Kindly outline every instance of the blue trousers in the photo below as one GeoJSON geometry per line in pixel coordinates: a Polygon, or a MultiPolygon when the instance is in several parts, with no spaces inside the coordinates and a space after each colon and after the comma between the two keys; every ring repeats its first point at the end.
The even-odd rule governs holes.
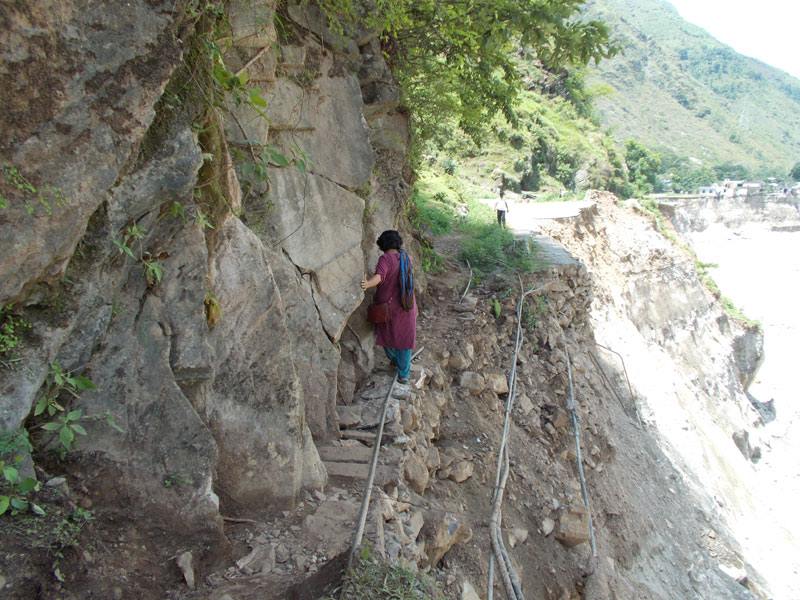
{"type": "Polygon", "coordinates": [[[384,351],[387,357],[397,365],[397,376],[401,379],[408,379],[410,375],[411,363],[412,349],[397,349],[384,347],[384,351]]]}

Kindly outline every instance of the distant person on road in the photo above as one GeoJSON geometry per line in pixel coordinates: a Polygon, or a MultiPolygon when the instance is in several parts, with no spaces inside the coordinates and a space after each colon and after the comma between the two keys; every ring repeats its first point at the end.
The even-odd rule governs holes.
{"type": "Polygon", "coordinates": [[[396,230],[386,230],[377,238],[377,245],[383,253],[377,263],[374,274],[370,278],[364,277],[361,283],[361,290],[377,287],[371,308],[376,306],[386,310],[388,317],[385,322],[374,322],[377,345],[383,347],[386,355],[397,371],[397,383],[407,384],[410,376],[411,359],[412,351],[415,346],[416,332],[417,307],[414,294],[413,267],[409,256],[402,247],[404,241],[396,230]]]}
{"type": "Polygon", "coordinates": [[[504,228],[506,227],[506,213],[509,212],[508,202],[503,198],[503,191],[501,187],[499,199],[495,202],[494,207],[496,211],[497,215],[497,221],[500,226],[504,228]]]}

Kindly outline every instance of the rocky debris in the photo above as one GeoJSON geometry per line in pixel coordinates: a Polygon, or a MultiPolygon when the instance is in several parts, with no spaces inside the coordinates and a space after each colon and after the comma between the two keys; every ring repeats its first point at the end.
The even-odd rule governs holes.
{"type": "Polygon", "coordinates": [[[472,461],[472,456],[467,452],[457,447],[449,447],[440,453],[440,463],[437,475],[439,479],[449,479],[457,483],[461,483],[473,475],[474,467],[472,461]]]}
{"type": "Polygon", "coordinates": [[[447,364],[449,368],[457,371],[461,371],[468,368],[471,364],[471,362],[467,357],[463,351],[457,350],[449,356],[447,364]]]}
{"type": "Polygon", "coordinates": [[[549,424],[556,432],[565,432],[570,428],[571,424],[569,414],[568,412],[559,406],[552,404],[544,404],[541,408],[541,415],[542,425],[545,429],[549,424]]]}
{"type": "Polygon", "coordinates": [[[759,326],[747,326],[743,328],[741,333],[734,338],[733,343],[733,356],[735,364],[739,372],[739,377],[742,387],[745,391],[749,388],[764,360],[764,334],[763,329],[759,326]]]}
{"type": "Polygon", "coordinates": [[[547,517],[542,520],[541,524],[541,528],[542,534],[546,537],[550,535],[553,531],[556,524],[554,520],[548,517],[547,517]]]}
{"type": "Polygon", "coordinates": [[[748,576],[746,570],[742,568],[722,563],[719,564],[719,569],[728,576],[742,586],[746,586],[748,582],[748,576]]]}
{"type": "Polygon", "coordinates": [[[183,575],[185,581],[190,590],[195,590],[195,576],[193,564],[193,556],[191,551],[185,551],[176,558],[176,562],[183,575]]]}
{"type": "Polygon", "coordinates": [[[524,416],[528,415],[534,410],[534,406],[528,396],[524,394],[517,393],[515,399],[515,409],[524,416]]]}
{"type": "Polygon", "coordinates": [[[430,475],[425,462],[417,456],[417,454],[411,453],[407,459],[404,466],[404,475],[407,482],[416,493],[423,494],[429,482],[430,475]]]}
{"type": "Polygon", "coordinates": [[[486,387],[486,381],[483,375],[475,372],[467,371],[463,371],[459,379],[459,386],[469,391],[473,395],[479,395],[486,387]]]}
{"type": "Polygon", "coordinates": [[[742,429],[737,431],[732,434],[732,438],[735,444],[744,457],[754,463],[757,463],[761,458],[762,453],[760,447],[751,445],[750,436],[747,430],[742,429]]]}
{"type": "Polygon", "coordinates": [[[478,301],[477,297],[471,294],[467,294],[461,301],[460,303],[455,303],[451,305],[451,309],[456,312],[463,313],[470,313],[475,311],[477,306],[478,301]]]}
{"type": "Polygon", "coordinates": [[[507,378],[504,374],[494,373],[486,374],[486,379],[487,387],[495,393],[499,395],[507,394],[509,391],[507,378]]]}
{"type": "Polygon", "coordinates": [[[460,600],[482,600],[478,594],[475,589],[469,581],[465,580],[462,583],[460,600]]]}
{"type": "Polygon", "coordinates": [[[429,566],[435,567],[446,553],[456,544],[465,543],[471,539],[473,534],[471,527],[462,519],[448,512],[442,517],[440,516],[435,526],[426,524],[427,532],[425,550],[429,566]]]}
{"type": "Polygon", "coordinates": [[[317,547],[324,547],[330,556],[337,555],[347,549],[351,541],[354,528],[359,510],[359,504],[356,500],[348,498],[340,500],[328,499],[321,503],[315,512],[305,517],[302,526],[302,534],[305,540],[317,547]]]}
{"type": "Polygon", "coordinates": [[[513,548],[520,544],[523,544],[528,538],[529,533],[527,529],[516,527],[511,530],[508,534],[508,542],[510,547],[513,548]]]}
{"type": "Polygon", "coordinates": [[[573,547],[586,542],[590,541],[589,522],[589,517],[587,512],[583,506],[579,505],[575,505],[562,512],[559,518],[557,530],[555,536],[557,540],[567,547],[573,547]]]}
{"type": "Polygon", "coordinates": [[[287,562],[290,560],[291,556],[290,552],[286,545],[280,542],[275,548],[275,562],[282,564],[287,562]]]}
{"type": "MultiPolygon", "coordinates": [[[[262,544],[254,547],[249,554],[236,561],[236,566],[239,570],[248,575],[271,571],[274,567],[277,559],[276,554],[276,548],[270,544],[262,544]]],[[[281,562],[286,562],[287,557],[281,562]]]]}

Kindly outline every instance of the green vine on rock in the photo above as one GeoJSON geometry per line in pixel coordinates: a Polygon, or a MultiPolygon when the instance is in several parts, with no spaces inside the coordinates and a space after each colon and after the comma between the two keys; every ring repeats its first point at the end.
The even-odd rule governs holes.
{"type": "MultiPolygon", "coordinates": [[[[55,207],[62,207],[66,205],[66,199],[61,189],[50,185],[39,187],[35,186],[16,166],[9,164],[3,164],[1,170],[3,186],[21,198],[25,209],[29,216],[34,216],[37,212],[37,207],[43,209],[48,216],[52,215],[55,207]]],[[[0,191],[0,209],[6,209],[11,205],[11,199],[0,191]]]]}
{"type": "Polygon", "coordinates": [[[0,356],[7,356],[17,349],[22,342],[21,333],[31,327],[30,323],[23,318],[15,314],[13,304],[9,304],[5,306],[0,306],[0,356]]]}

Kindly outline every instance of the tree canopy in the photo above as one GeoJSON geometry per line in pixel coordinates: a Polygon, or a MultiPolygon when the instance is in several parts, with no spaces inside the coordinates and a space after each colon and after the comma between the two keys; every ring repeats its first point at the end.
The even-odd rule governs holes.
{"type": "MultiPolygon", "coordinates": [[[[531,51],[546,69],[557,69],[568,64],[583,64],[612,55],[617,51],[606,26],[598,21],[582,19],[578,14],[585,0],[376,0],[367,20],[369,26],[380,31],[383,50],[401,85],[404,104],[410,109],[414,133],[419,138],[435,138],[442,135],[444,122],[450,119],[476,140],[480,139],[492,116],[500,112],[511,122],[515,122],[513,106],[523,83],[517,57],[521,49],[531,51]]],[[[357,0],[320,0],[320,5],[330,18],[346,18],[355,14],[357,0]]]]}
{"type": "Polygon", "coordinates": [[[800,181],[800,161],[793,166],[789,173],[789,176],[795,181],[800,181]]]}

